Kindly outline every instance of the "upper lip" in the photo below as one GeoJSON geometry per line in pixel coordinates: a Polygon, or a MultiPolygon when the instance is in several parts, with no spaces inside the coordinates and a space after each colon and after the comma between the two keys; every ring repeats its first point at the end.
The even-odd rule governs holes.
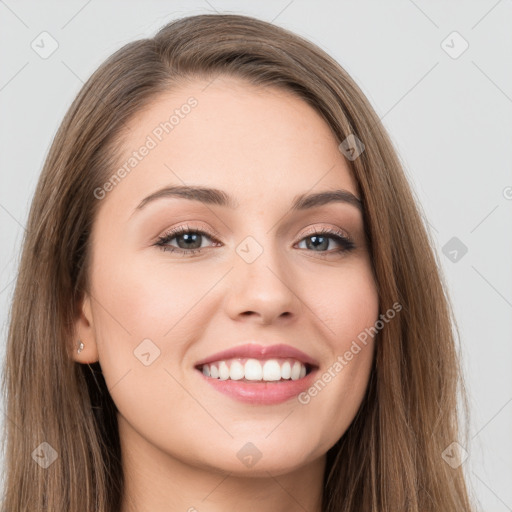
{"type": "Polygon", "coordinates": [[[257,359],[276,358],[293,358],[303,363],[318,367],[319,363],[313,358],[300,350],[285,344],[277,344],[269,346],[265,346],[254,343],[250,343],[241,345],[224,350],[211,355],[197,362],[195,367],[198,367],[212,362],[234,358],[253,358],[257,359]]]}

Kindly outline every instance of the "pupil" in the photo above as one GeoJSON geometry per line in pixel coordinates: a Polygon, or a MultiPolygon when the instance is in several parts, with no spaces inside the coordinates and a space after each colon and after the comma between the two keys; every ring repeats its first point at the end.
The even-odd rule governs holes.
{"type": "Polygon", "coordinates": [[[321,245],[323,249],[327,249],[328,245],[328,238],[326,237],[320,236],[322,237],[316,236],[312,236],[308,238],[312,241],[312,244],[311,244],[313,248],[317,248],[321,245]],[[321,240],[321,242],[318,241],[321,240]]]}
{"type": "MultiPolygon", "coordinates": [[[[200,239],[201,235],[195,234],[184,234],[180,236],[184,238],[187,243],[185,243],[185,247],[183,248],[189,248],[187,249],[193,248],[198,248],[201,246],[200,239]],[[199,240],[199,244],[197,246],[191,246],[195,243],[196,243],[196,245],[199,240]]],[[[178,238],[178,245],[180,245],[179,242],[180,238],[179,236],[178,238]]]]}

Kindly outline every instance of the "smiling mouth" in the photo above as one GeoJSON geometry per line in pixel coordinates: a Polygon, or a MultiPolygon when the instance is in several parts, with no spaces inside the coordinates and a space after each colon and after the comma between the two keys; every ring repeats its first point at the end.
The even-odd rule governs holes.
{"type": "Polygon", "coordinates": [[[293,358],[272,358],[261,360],[253,358],[234,358],[232,359],[221,360],[196,366],[197,370],[202,372],[204,376],[210,378],[218,380],[228,380],[254,383],[281,382],[298,380],[303,378],[310,373],[314,369],[312,365],[305,363],[293,358]]]}

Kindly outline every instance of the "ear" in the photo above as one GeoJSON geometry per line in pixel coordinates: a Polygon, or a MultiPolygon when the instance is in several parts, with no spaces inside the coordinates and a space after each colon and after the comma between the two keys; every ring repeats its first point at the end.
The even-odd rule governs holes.
{"type": "Polygon", "coordinates": [[[72,341],[72,357],[76,362],[85,364],[97,362],[99,358],[98,354],[96,338],[93,321],[90,296],[85,293],[80,305],[75,323],[75,335],[72,341]],[[80,342],[83,342],[83,349],[78,353],[80,342]]]}

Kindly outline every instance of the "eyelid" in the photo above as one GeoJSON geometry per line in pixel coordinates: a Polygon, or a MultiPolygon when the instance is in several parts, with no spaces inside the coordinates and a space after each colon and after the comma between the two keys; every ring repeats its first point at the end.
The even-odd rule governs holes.
{"type": "Polygon", "coordinates": [[[212,228],[208,228],[200,225],[191,225],[184,223],[167,229],[162,233],[155,238],[154,242],[158,242],[160,240],[164,238],[172,235],[177,236],[183,231],[203,232],[203,233],[215,241],[220,242],[221,235],[212,228]]]}
{"type": "Polygon", "coordinates": [[[354,238],[345,230],[336,226],[336,227],[321,225],[320,227],[317,225],[312,226],[307,232],[302,234],[299,241],[306,237],[319,233],[326,232],[332,235],[337,235],[345,239],[350,242],[355,244],[354,238]]]}

